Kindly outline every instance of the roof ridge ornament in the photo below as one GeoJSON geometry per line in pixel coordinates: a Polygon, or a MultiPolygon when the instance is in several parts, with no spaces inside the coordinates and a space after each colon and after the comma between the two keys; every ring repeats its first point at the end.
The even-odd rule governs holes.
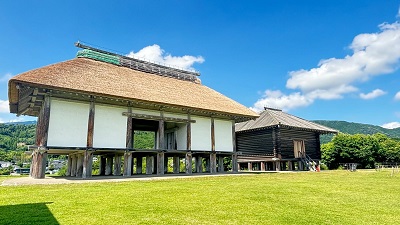
{"type": "Polygon", "coordinates": [[[181,69],[163,65],[156,63],[129,57],[96,48],[83,44],[78,41],[75,44],[75,46],[84,49],[77,52],[77,58],[87,58],[112,64],[129,68],[135,70],[153,74],[161,76],[169,77],[181,80],[190,81],[198,84],[202,83],[198,77],[201,74],[197,71],[193,71],[181,69]]]}

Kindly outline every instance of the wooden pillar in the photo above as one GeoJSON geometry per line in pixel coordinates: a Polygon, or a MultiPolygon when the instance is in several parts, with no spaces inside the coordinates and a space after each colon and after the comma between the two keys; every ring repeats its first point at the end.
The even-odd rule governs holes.
{"type": "Polygon", "coordinates": [[[261,171],[266,171],[265,164],[265,162],[260,162],[261,166],[261,171]]]}
{"type": "Polygon", "coordinates": [[[30,176],[33,178],[37,179],[41,179],[45,178],[45,173],[47,158],[47,151],[35,150],[34,150],[32,154],[32,159],[31,172],[30,176]]]}
{"type": "Polygon", "coordinates": [[[224,166],[223,161],[224,163],[224,157],[223,156],[219,156],[218,159],[218,172],[224,172],[224,166]]]}
{"type": "MultiPolygon", "coordinates": [[[[186,149],[187,151],[185,157],[185,170],[186,174],[192,174],[192,161],[191,144],[191,124],[189,121],[186,125],[186,130],[187,138],[186,149]]],[[[191,116],[189,112],[188,114],[188,120],[192,119],[191,118],[191,116]]]]}
{"type": "Polygon", "coordinates": [[[152,174],[153,172],[153,156],[149,155],[147,155],[146,158],[146,174],[152,174]]]}
{"type": "Polygon", "coordinates": [[[238,166],[239,168],[237,160],[236,144],[236,140],[235,125],[235,121],[232,121],[232,143],[233,148],[232,163],[232,172],[238,172],[238,166]]]}
{"type": "Polygon", "coordinates": [[[203,172],[203,168],[202,157],[201,155],[197,155],[195,158],[195,170],[197,173],[201,173],[203,172]]]}
{"type": "Polygon", "coordinates": [[[37,179],[41,179],[45,178],[45,174],[47,158],[47,141],[49,124],[50,114],[50,96],[46,95],[43,102],[38,116],[36,132],[36,142],[37,150],[34,150],[32,154],[32,159],[30,173],[30,177],[37,179]]]}
{"type": "Polygon", "coordinates": [[[100,160],[99,171],[99,175],[104,176],[106,171],[106,157],[104,156],[100,156],[100,160]]]}
{"type": "Polygon", "coordinates": [[[82,177],[83,172],[83,168],[84,154],[80,153],[78,153],[77,156],[77,162],[76,177],[82,177]]]}
{"type": "Polygon", "coordinates": [[[72,155],[71,154],[72,161],[71,168],[71,172],[70,176],[71,176],[75,177],[77,172],[77,159],[78,159],[76,154],[72,155]]]}
{"type": "Polygon", "coordinates": [[[106,162],[105,175],[112,175],[113,163],[113,157],[111,156],[107,156],[106,158],[106,162]]]}
{"type": "Polygon", "coordinates": [[[210,173],[216,173],[217,171],[217,158],[216,153],[211,153],[210,156],[210,173]]]}
{"type": "Polygon", "coordinates": [[[92,170],[93,156],[93,152],[91,151],[86,150],[84,153],[83,160],[83,167],[82,178],[88,178],[92,177],[92,170]]]}
{"type": "Polygon", "coordinates": [[[211,117],[211,148],[212,152],[215,152],[215,130],[214,119],[215,118],[211,117]]]}
{"type": "Polygon", "coordinates": [[[177,174],[178,173],[180,172],[180,160],[179,156],[174,156],[173,159],[173,173],[177,174]]]}
{"type": "Polygon", "coordinates": [[[142,166],[143,158],[142,156],[138,156],[136,159],[136,174],[142,174],[142,166]]]}
{"type": "Polygon", "coordinates": [[[321,148],[320,139],[320,135],[319,133],[315,133],[316,143],[316,149],[317,159],[321,159],[322,158],[321,155],[321,148]]]}
{"type": "Polygon", "coordinates": [[[253,170],[252,165],[252,163],[250,162],[248,162],[248,171],[252,171],[253,170]]]}
{"type": "Polygon", "coordinates": [[[122,156],[121,156],[117,154],[115,154],[114,159],[114,168],[113,175],[117,176],[121,175],[121,168],[122,160],[122,156]]]}
{"type": "Polygon", "coordinates": [[[281,169],[281,162],[280,161],[276,161],[274,162],[275,168],[276,171],[280,171],[281,169]]]}
{"type": "Polygon", "coordinates": [[[164,162],[165,164],[164,159],[164,152],[160,152],[158,153],[157,154],[157,175],[163,175],[164,173],[164,162]]]}
{"type": "Polygon", "coordinates": [[[298,169],[299,171],[303,171],[304,170],[304,166],[302,161],[298,161],[298,169]]]}
{"type": "Polygon", "coordinates": [[[126,151],[124,154],[124,164],[123,168],[124,166],[123,176],[131,176],[132,174],[132,152],[130,152],[126,151]]]}
{"type": "Polygon", "coordinates": [[[185,158],[185,169],[186,174],[192,174],[192,154],[190,151],[186,153],[185,158]]]}
{"type": "Polygon", "coordinates": [[[288,170],[291,171],[293,170],[293,161],[288,161],[288,170]]]}
{"type": "MultiPolygon", "coordinates": [[[[127,118],[127,122],[126,139],[126,146],[127,150],[133,149],[133,139],[134,135],[133,128],[133,120],[131,116],[129,116],[127,118]]],[[[128,111],[129,115],[131,115],[132,111],[132,107],[128,107],[128,111]]]]}
{"type": "Polygon", "coordinates": [[[71,172],[72,162],[72,158],[70,153],[68,156],[67,167],[67,171],[66,176],[71,176],[71,172]]]}
{"type": "Polygon", "coordinates": [[[92,96],[91,98],[89,111],[88,124],[87,141],[87,146],[88,148],[92,148],[93,146],[93,142],[94,126],[95,108],[94,98],[92,96]]]}
{"type": "Polygon", "coordinates": [[[166,157],[164,153],[164,173],[168,173],[168,166],[169,168],[168,162],[168,158],[167,155],[166,157]]]}

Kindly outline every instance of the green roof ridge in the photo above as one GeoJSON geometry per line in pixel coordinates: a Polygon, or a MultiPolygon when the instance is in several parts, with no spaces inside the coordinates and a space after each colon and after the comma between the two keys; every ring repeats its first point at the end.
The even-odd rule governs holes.
{"type": "Polygon", "coordinates": [[[112,55],[102,53],[87,49],[83,49],[83,50],[78,51],[76,57],[79,58],[88,58],[100,61],[117,65],[121,65],[120,62],[120,57],[112,55]]]}

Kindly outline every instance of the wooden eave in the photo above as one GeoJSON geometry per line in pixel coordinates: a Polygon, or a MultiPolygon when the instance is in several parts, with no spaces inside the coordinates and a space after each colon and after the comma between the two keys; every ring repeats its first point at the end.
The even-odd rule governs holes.
{"type": "Polygon", "coordinates": [[[337,134],[338,132],[329,131],[325,130],[321,130],[306,128],[302,127],[298,127],[281,124],[275,124],[277,125],[273,125],[264,127],[262,127],[251,129],[238,131],[235,133],[245,133],[254,131],[263,130],[271,129],[275,127],[281,127],[286,128],[299,130],[304,131],[308,131],[315,132],[321,134],[337,134]]]}
{"type": "Polygon", "coordinates": [[[121,106],[131,106],[137,108],[152,110],[162,110],[166,112],[177,113],[189,113],[193,115],[211,117],[234,120],[236,122],[243,122],[257,117],[240,115],[208,110],[199,109],[181,106],[155,102],[145,101],[137,99],[131,99],[121,98],[117,96],[105,95],[99,95],[98,93],[94,93],[79,91],[68,89],[55,88],[50,86],[43,85],[39,86],[36,84],[25,82],[18,82],[12,79],[9,82],[9,100],[10,112],[19,115],[25,115],[37,117],[38,115],[45,95],[49,95],[53,97],[86,102],[90,102],[90,99],[95,98],[96,103],[100,103],[121,106]]]}

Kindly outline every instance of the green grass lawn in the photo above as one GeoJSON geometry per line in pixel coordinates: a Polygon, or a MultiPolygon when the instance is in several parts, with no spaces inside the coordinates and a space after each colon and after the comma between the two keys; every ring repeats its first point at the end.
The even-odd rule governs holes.
{"type": "Polygon", "coordinates": [[[392,177],[390,171],[359,171],[355,172],[339,171],[326,171],[319,173],[290,173],[216,177],[200,177],[181,179],[111,183],[96,183],[57,185],[10,186],[0,186],[0,224],[111,224],[400,224],[400,173],[396,173],[392,177]]]}

